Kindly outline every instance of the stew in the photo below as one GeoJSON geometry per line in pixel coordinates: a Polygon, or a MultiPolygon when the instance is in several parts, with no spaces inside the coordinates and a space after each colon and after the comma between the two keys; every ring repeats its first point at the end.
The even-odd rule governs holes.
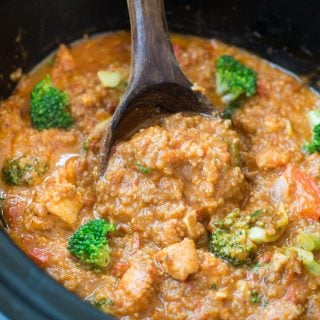
{"type": "MultiPolygon", "coordinates": [[[[62,44],[58,50],[30,73],[21,77],[15,91],[8,100],[1,102],[0,115],[0,165],[1,169],[0,200],[9,234],[15,242],[31,259],[65,287],[104,312],[125,319],[319,319],[320,309],[320,154],[320,96],[308,87],[306,79],[298,77],[246,51],[214,40],[178,35],[172,35],[174,52],[183,70],[194,84],[194,89],[203,91],[222,115],[209,117],[189,114],[168,115],[115,145],[105,176],[98,179],[98,156],[100,144],[111,117],[127,85],[130,67],[130,35],[125,32],[115,32],[80,41],[69,47],[62,44]]],[[[20,71],[11,76],[20,79],[20,71]]]]}

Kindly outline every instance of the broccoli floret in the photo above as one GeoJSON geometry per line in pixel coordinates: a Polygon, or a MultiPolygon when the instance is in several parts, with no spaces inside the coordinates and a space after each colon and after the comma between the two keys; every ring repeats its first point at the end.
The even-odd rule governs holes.
{"type": "Polygon", "coordinates": [[[2,168],[2,178],[4,182],[8,185],[13,186],[29,186],[33,185],[37,182],[38,178],[45,174],[48,169],[48,165],[37,158],[24,155],[14,159],[6,159],[2,168]]]}
{"type": "Polygon", "coordinates": [[[75,121],[66,110],[68,105],[68,99],[67,94],[54,87],[52,84],[51,77],[48,75],[35,86],[31,94],[30,101],[30,114],[32,125],[35,129],[41,130],[51,128],[68,128],[75,121]]]}
{"type": "Polygon", "coordinates": [[[254,242],[249,239],[248,234],[248,226],[249,220],[239,220],[242,216],[239,210],[235,210],[226,216],[224,220],[219,220],[214,223],[215,229],[211,234],[209,241],[209,249],[215,256],[224,260],[236,267],[247,265],[253,265],[257,248],[254,242]]]}
{"type": "Polygon", "coordinates": [[[222,96],[222,102],[229,103],[235,100],[242,95],[250,97],[256,93],[256,74],[254,70],[247,67],[235,59],[231,56],[227,55],[223,55],[217,59],[216,68],[216,90],[218,95],[222,96]]]}
{"type": "Polygon", "coordinates": [[[212,233],[210,238],[209,245],[209,249],[215,256],[224,260],[236,267],[246,265],[252,265],[255,257],[256,245],[248,238],[245,230],[239,230],[232,232],[218,228],[217,230],[212,233]]]}
{"type": "Polygon", "coordinates": [[[258,290],[254,289],[250,294],[249,301],[256,304],[260,304],[262,301],[262,296],[259,292],[258,290]]]}
{"type": "Polygon", "coordinates": [[[82,262],[96,267],[105,267],[110,263],[110,258],[111,250],[109,246],[107,237],[108,233],[116,231],[115,224],[109,223],[102,219],[94,219],[96,220],[91,220],[82,226],[73,234],[68,243],[68,250],[82,262]]]}
{"type": "Polygon", "coordinates": [[[316,152],[320,153],[320,124],[318,124],[313,127],[313,134],[312,141],[309,143],[303,146],[303,150],[308,153],[311,154],[316,152]]]}
{"type": "Polygon", "coordinates": [[[110,307],[114,305],[114,301],[108,298],[104,298],[104,299],[97,300],[95,299],[90,302],[97,308],[103,311],[108,312],[110,307]]]}
{"type": "Polygon", "coordinates": [[[237,209],[230,213],[222,220],[215,221],[213,225],[213,231],[210,236],[209,243],[209,250],[216,256],[228,262],[234,266],[238,266],[253,265],[257,249],[259,244],[273,242],[277,240],[283,234],[288,223],[288,216],[281,205],[275,213],[264,209],[260,209],[255,211],[249,215],[244,214],[237,209]]]}

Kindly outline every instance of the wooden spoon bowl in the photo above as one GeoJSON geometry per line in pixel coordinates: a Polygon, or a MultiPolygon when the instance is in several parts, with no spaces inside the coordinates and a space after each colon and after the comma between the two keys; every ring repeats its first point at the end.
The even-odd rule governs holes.
{"type": "Polygon", "coordinates": [[[132,47],[131,76],[128,87],[113,116],[104,139],[100,156],[100,176],[104,175],[107,165],[112,145],[117,141],[126,138],[141,128],[146,121],[162,114],[185,112],[190,113],[212,114],[214,109],[209,101],[201,92],[192,90],[193,85],[182,72],[174,55],[169,36],[166,20],[163,0],[128,0],[131,27],[132,47]]]}

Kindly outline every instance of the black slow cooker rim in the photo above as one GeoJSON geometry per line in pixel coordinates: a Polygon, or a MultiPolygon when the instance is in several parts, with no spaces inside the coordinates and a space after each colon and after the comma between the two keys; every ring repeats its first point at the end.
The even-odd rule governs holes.
{"type": "Polygon", "coordinates": [[[83,301],[58,283],[30,260],[12,241],[4,230],[0,230],[0,251],[2,256],[1,261],[0,284],[1,307],[3,312],[12,319],[29,319],[35,320],[50,319],[59,320],[82,319],[99,319],[104,320],[113,318],[100,312],[89,304],[83,301]]]}

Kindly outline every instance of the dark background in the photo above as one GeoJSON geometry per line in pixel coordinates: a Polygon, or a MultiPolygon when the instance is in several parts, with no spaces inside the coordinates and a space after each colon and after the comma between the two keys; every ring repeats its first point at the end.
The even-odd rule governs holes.
{"type": "MultiPolygon", "coordinates": [[[[220,1],[210,0],[181,0],[173,1],[167,0],[166,3],[169,26],[170,30],[209,37],[215,37],[248,49],[284,67],[301,74],[312,74],[320,72],[320,1],[316,0],[259,0],[224,0],[220,1]]],[[[26,1],[12,0],[0,0],[0,96],[5,97],[12,89],[12,83],[8,82],[8,74],[21,65],[26,72],[50,52],[55,49],[60,42],[69,42],[81,37],[86,33],[91,34],[104,31],[129,28],[129,24],[125,0],[30,0],[26,1]],[[18,38],[19,42],[13,41],[18,38]]]]}
{"type": "MultiPolygon", "coordinates": [[[[169,29],[172,31],[217,38],[248,49],[273,62],[296,73],[310,76],[312,83],[316,88],[320,72],[320,0],[220,0],[166,0],[169,29]]],[[[62,42],[68,43],[82,37],[85,33],[92,34],[99,32],[130,28],[125,0],[0,0],[0,98],[5,98],[15,86],[9,80],[9,74],[18,67],[22,67],[25,73],[29,70],[62,42]]],[[[30,261],[13,245],[4,232],[0,230],[0,309],[13,320],[35,320],[108,319],[97,311],[68,292],[48,277],[30,261]]]]}

